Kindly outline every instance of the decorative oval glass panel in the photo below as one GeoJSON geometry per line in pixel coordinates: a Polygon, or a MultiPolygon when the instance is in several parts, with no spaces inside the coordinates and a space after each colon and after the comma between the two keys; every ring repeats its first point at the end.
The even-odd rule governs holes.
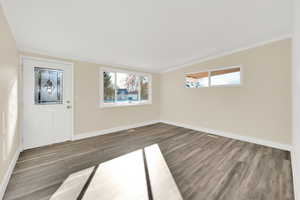
{"type": "Polygon", "coordinates": [[[35,78],[35,85],[34,94],[35,104],[62,104],[63,102],[63,70],[55,69],[51,69],[36,67],[34,68],[35,78]]]}

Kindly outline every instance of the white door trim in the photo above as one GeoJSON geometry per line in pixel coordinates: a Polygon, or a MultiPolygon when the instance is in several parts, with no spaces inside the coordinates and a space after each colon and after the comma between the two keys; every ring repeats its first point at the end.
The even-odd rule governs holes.
{"type": "MultiPolygon", "coordinates": [[[[30,56],[20,55],[20,71],[21,81],[23,81],[23,66],[24,60],[29,60],[46,62],[51,63],[60,64],[71,67],[72,68],[71,72],[71,76],[72,82],[71,89],[72,93],[71,98],[71,105],[73,109],[71,109],[71,127],[70,140],[71,142],[74,138],[74,63],[70,62],[63,61],[59,60],[51,59],[47,59],[38,57],[34,57],[30,56]]],[[[24,149],[23,140],[24,133],[23,124],[23,115],[24,106],[23,91],[23,87],[20,87],[21,94],[19,94],[21,98],[21,107],[22,111],[20,119],[20,143],[21,151],[25,150],[24,149]]]]}

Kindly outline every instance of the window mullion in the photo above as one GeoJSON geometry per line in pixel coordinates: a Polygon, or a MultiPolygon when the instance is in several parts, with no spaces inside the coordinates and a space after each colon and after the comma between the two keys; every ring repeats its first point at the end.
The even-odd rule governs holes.
{"type": "Polygon", "coordinates": [[[211,87],[211,71],[208,71],[208,87],[211,87]]]}
{"type": "Polygon", "coordinates": [[[139,102],[141,102],[141,76],[138,76],[138,82],[139,82],[138,86],[138,90],[139,102]]]}
{"type": "Polygon", "coordinates": [[[115,81],[114,85],[115,91],[115,97],[114,102],[117,103],[117,72],[113,72],[115,73],[115,81]]]}

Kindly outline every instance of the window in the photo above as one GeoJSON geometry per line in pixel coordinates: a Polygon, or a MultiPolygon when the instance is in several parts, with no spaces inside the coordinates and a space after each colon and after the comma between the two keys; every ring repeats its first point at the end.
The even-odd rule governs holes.
{"type": "Polygon", "coordinates": [[[63,102],[63,72],[62,70],[54,69],[48,69],[44,68],[34,67],[35,81],[34,94],[35,104],[62,104],[63,102]]]}
{"type": "Polygon", "coordinates": [[[209,85],[209,72],[198,72],[200,73],[187,74],[186,77],[186,87],[193,88],[208,87],[209,85]]]}
{"type": "Polygon", "coordinates": [[[147,104],[151,104],[151,75],[147,74],[133,72],[120,70],[116,70],[104,68],[102,70],[101,68],[102,84],[103,88],[101,94],[102,92],[101,99],[101,107],[107,107],[131,105],[147,104]]]}
{"type": "Polygon", "coordinates": [[[240,68],[238,67],[239,68],[234,68],[219,70],[212,71],[210,72],[211,82],[211,86],[228,85],[239,85],[241,82],[241,77],[240,68]]]}
{"type": "Polygon", "coordinates": [[[233,66],[235,67],[220,68],[218,69],[208,70],[200,72],[185,74],[185,84],[187,88],[197,88],[208,87],[221,86],[225,86],[240,85],[241,83],[241,67],[233,66]]]}

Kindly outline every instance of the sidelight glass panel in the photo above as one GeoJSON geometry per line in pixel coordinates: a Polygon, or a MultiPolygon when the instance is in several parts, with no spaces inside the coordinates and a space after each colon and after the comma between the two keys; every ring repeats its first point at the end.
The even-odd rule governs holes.
{"type": "Polygon", "coordinates": [[[49,69],[45,68],[35,67],[34,70],[35,77],[35,81],[34,94],[35,104],[62,104],[63,102],[63,71],[58,69],[49,69]]]}

